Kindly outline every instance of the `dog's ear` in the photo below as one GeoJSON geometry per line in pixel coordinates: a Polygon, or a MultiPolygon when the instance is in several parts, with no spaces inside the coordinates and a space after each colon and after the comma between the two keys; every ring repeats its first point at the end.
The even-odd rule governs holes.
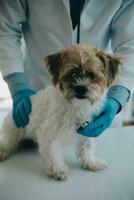
{"type": "Polygon", "coordinates": [[[97,55],[102,62],[103,62],[106,75],[107,75],[107,86],[110,86],[115,80],[120,71],[122,63],[122,59],[119,57],[115,55],[106,53],[102,51],[99,51],[99,49],[96,53],[96,57],[97,55]]]}
{"type": "Polygon", "coordinates": [[[60,52],[58,53],[54,53],[56,54],[49,55],[44,59],[44,63],[47,69],[52,76],[52,80],[55,86],[57,84],[59,75],[60,73],[61,64],[62,58],[61,59],[61,54],[60,52]]]}

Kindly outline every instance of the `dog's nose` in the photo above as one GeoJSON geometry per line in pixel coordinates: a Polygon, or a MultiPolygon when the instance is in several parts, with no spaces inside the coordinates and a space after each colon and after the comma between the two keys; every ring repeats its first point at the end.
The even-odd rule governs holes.
{"type": "Polygon", "coordinates": [[[78,86],[74,86],[74,90],[76,93],[76,97],[80,99],[86,98],[86,96],[85,95],[87,91],[87,87],[83,85],[76,85],[78,86]]]}

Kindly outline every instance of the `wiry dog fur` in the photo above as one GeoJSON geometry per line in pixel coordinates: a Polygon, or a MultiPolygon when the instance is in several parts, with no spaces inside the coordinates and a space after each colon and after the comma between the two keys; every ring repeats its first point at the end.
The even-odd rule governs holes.
{"type": "Polygon", "coordinates": [[[106,93],[108,89],[115,79],[119,71],[119,67],[121,63],[119,58],[113,55],[107,54],[102,51],[87,44],[82,44],[80,45],[75,45],[62,50],[56,54],[50,55],[45,59],[45,65],[52,76],[52,80],[53,84],[49,86],[44,90],[39,91],[37,94],[31,97],[32,105],[32,111],[30,115],[30,123],[24,128],[16,128],[10,113],[4,121],[2,133],[0,136],[0,159],[2,160],[6,159],[17,146],[22,139],[29,138],[37,142],[39,146],[39,151],[43,159],[43,165],[46,173],[56,179],[65,180],[69,177],[69,170],[64,161],[63,150],[63,146],[74,138],[77,140],[76,153],[82,167],[82,168],[94,171],[101,170],[106,167],[106,162],[94,156],[95,150],[93,138],[87,138],[76,133],[77,128],[85,121],[91,121],[93,113],[100,109],[105,99],[106,93]]]}

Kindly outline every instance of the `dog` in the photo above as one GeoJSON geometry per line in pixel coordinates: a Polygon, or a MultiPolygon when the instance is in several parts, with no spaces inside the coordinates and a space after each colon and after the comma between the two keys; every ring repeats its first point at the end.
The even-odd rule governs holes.
{"type": "Polygon", "coordinates": [[[107,92],[109,88],[115,81],[120,71],[121,61],[117,56],[106,53],[100,49],[94,47],[89,44],[80,44],[76,45],[73,45],[62,50],[57,53],[47,56],[44,60],[44,65],[48,70],[52,78],[52,84],[45,89],[41,90],[35,95],[31,97],[32,107],[29,124],[24,128],[17,128],[13,121],[11,112],[8,115],[3,124],[2,132],[0,136],[0,160],[4,160],[9,157],[23,139],[31,139],[36,142],[37,142],[40,154],[43,159],[43,166],[46,174],[58,180],[66,180],[70,177],[70,172],[64,160],[63,147],[67,144],[74,140],[76,148],[76,155],[82,168],[87,170],[96,171],[105,169],[107,165],[105,161],[96,157],[95,154],[95,148],[94,139],[90,137],[87,137],[77,134],[77,128],[86,121],[91,121],[93,117],[93,113],[99,111],[99,110],[105,101],[107,92]]]}

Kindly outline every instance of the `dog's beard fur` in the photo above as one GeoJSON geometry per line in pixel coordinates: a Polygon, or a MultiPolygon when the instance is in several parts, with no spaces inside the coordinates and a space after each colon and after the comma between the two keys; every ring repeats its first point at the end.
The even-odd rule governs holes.
{"type": "Polygon", "coordinates": [[[32,97],[32,112],[30,115],[30,120],[28,125],[25,129],[21,128],[18,129],[14,124],[11,112],[7,117],[4,122],[2,134],[0,134],[0,160],[6,159],[15,148],[20,141],[25,138],[30,138],[38,142],[40,152],[42,156],[44,163],[45,172],[56,179],[61,180],[66,180],[69,174],[68,169],[64,161],[62,153],[62,139],[65,140],[74,136],[78,139],[77,150],[77,156],[83,169],[95,171],[104,169],[106,166],[105,162],[95,157],[93,139],[80,136],[81,135],[76,134],[76,129],[78,125],[90,119],[92,113],[99,109],[105,98],[107,90],[115,80],[119,70],[121,62],[119,58],[115,56],[106,53],[89,45],[83,44],[80,45],[76,45],[62,50],[58,53],[48,56],[45,60],[46,66],[51,74],[53,84],[44,90],[40,91],[32,97]]]}

